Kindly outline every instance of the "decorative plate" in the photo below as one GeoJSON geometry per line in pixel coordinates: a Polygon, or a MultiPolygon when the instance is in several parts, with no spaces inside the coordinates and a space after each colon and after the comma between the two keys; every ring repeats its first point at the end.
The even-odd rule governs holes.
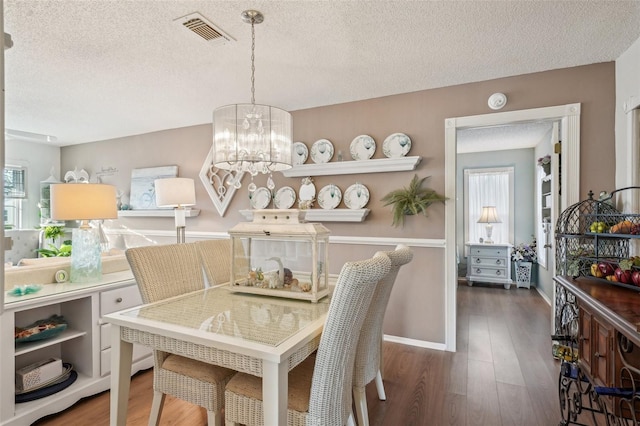
{"type": "Polygon", "coordinates": [[[272,197],[271,192],[268,188],[264,187],[258,187],[253,193],[253,195],[250,194],[250,201],[252,209],[265,209],[270,204],[272,197]]]}
{"type": "Polygon", "coordinates": [[[323,187],[320,191],[318,195],[318,204],[324,209],[335,209],[339,205],[342,198],[341,190],[335,184],[330,184],[323,187]]]}
{"type": "Polygon", "coordinates": [[[368,188],[364,185],[359,183],[355,183],[347,188],[345,192],[344,201],[346,206],[350,209],[360,209],[364,208],[367,204],[369,200],[369,193],[368,188]]]}
{"type": "Polygon", "coordinates": [[[302,142],[294,142],[293,147],[293,165],[300,165],[305,163],[308,157],[308,149],[306,145],[302,142]]]}
{"type": "Polygon", "coordinates": [[[367,135],[360,135],[353,139],[350,145],[350,151],[351,155],[354,160],[365,160],[371,158],[375,152],[376,148],[376,144],[374,140],[371,136],[367,135]]]}
{"type": "Polygon", "coordinates": [[[390,135],[384,140],[383,145],[383,153],[386,157],[390,158],[394,158],[403,157],[408,153],[411,147],[411,142],[410,138],[406,134],[400,133],[395,133],[390,135]]]}
{"type": "Polygon", "coordinates": [[[313,144],[311,148],[311,157],[313,161],[317,164],[326,163],[330,161],[333,156],[334,152],[334,148],[332,144],[329,140],[325,139],[320,139],[313,144]]]}
{"type": "Polygon", "coordinates": [[[276,193],[274,199],[274,204],[276,208],[281,209],[288,209],[292,207],[296,200],[296,195],[295,190],[291,187],[287,186],[279,189],[276,193]]]}
{"type": "Polygon", "coordinates": [[[315,200],[316,194],[316,190],[315,186],[311,177],[306,177],[302,179],[300,188],[298,192],[299,208],[302,209],[307,209],[312,207],[315,200]]]}

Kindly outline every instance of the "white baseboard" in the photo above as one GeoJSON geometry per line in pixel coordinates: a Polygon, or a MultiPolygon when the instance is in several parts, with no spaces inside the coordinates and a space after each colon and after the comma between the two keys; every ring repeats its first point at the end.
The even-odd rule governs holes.
{"type": "Polygon", "coordinates": [[[386,335],[383,336],[383,340],[386,341],[418,347],[437,350],[444,351],[446,350],[446,345],[443,343],[437,343],[401,337],[386,335]]]}
{"type": "Polygon", "coordinates": [[[535,286],[536,290],[539,294],[545,301],[549,306],[552,306],[551,300],[548,297],[540,288],[541,287],[535,286]]]}

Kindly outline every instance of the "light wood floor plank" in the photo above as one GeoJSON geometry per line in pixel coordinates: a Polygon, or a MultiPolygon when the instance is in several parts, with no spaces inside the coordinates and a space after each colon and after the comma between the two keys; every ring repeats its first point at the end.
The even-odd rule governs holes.
{"type": "Polygon", "coordinates": [[[526,387],[504,383],[497,383],[498,392],[500,407],[501,418],[503,426],[537,426],[537,418],[535,413],[528,393],[526,387]]]}
{"type": "Polygon", "coordinates": [[[501,425],[501,420],[499,402],[496,383],[494,374],[493,363],[473,359],[469,359],[468,364],[467,409],[467,425],[493,425],[497,426],[501,425]]]}

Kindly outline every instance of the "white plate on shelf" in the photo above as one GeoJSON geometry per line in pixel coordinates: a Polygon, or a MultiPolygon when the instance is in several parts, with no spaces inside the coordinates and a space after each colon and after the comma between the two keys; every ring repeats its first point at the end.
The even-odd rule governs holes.
{"type": "Polygon", "coordinates": [[[364,208],[367,204],[369,200],[370,195],[367,187],[360,183],[355,183],[347,188],[345,192],[344,199],[345,205],[350,209],[360,209],[364,208]]]}
{"type": "Polygon", "coordinates": [[[306,177],[302,179],[302,182],[298,192],[298,199],[300,208],[311,208],[316,198],[316,188],[311,177],[306,177]]]}
{"type": "Polygon", "coordinates": [[[318,194],[318,204],[324,209],[335,209],[339,205],[342,198],[342,194],[340,188],[333,184],[330,184],[323,187],[318,194]]]}
{"type": "Polygon", "coordinates": [[[402,133],[395,133],[390,135],[384,140],[383,145],[383,153],[386,157],[391,158],[395,158],[402,157],[406,156],[409,151],[411,147],[411,139],[406,134],[402,133]]]}
{"type": "Polygon", "coordinates": [[[325,139],[321,139],[313,143],[311,150],[311,157],[313,161],[317,164],[326,163],[330,161],[333,156],[334,152],[334,148],[332,144],[329,140],[325,139]]]}
{"type": "Polygon", "coordinates": [[[293,150],[293,165],[300,165],[305,163],[308,157],[308,149],[306,145],[302,142],[294,142],[292,150],[293,150]]]}
{"type": "Polygon", "coordinates": [[[263,209],[267,208],[271,201],[272,197],[271,192],[268,188],[264,187],[258,187],[253,193],[250,197],[250,204],[253,209],[263,209]]]}
{"type": "Polygon", "coordinates": [[[296,200],[296,191],[291,187],[287,186],[279,189],[276,193],[274,199],[274,204],[276,208],[281,209],[288,209],[292,207],[296,200]]]}
{"type": "Polygon", "coordinates": [[[351,155],[354,160],[363,160],[370,159],[374,155],[376,148],[376,144],[374,140],[371,136],[367,135],[360,135],[353,139],[350,145],[350,151],[351,155]]]}

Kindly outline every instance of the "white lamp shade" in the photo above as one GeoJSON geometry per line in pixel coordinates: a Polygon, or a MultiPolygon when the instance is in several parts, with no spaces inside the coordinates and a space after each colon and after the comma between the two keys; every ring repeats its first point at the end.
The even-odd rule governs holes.
{"type": "Polygon", "coordinates": [[[164,179],[156,179],[154,182],[155,189],[156,205],[159,207],[167,207],[190,206],[195,205],[196,201],[194,180],[190,178],[168,178],[164,179]]]}
{"type": "Polygon", "coordinates": [[[50,193],[51,218],[55,220],[87,220],[110,219],[117,218],[117,208],[116,189],[113,185],[82,183],[51,184],[50,193]]]}
{"type": "Polygon", "coordinates": [[[481,216],[477,222],[478,223],[501,223],[501,221],[497,214],[496,207],[494,206],[484,206],[482,212],[481,216]]]}
{"type": "Polygon", "coordinates": [[[257,173],[267,173],[273,171],[282,171],[292,167],[292,122],[290,113],[282,109],[266,105],[252,104],[235,104],[217,108],[213,115],[213,163],[218,169],[228,170],[251,171],[252,167],[257,173]]]}

